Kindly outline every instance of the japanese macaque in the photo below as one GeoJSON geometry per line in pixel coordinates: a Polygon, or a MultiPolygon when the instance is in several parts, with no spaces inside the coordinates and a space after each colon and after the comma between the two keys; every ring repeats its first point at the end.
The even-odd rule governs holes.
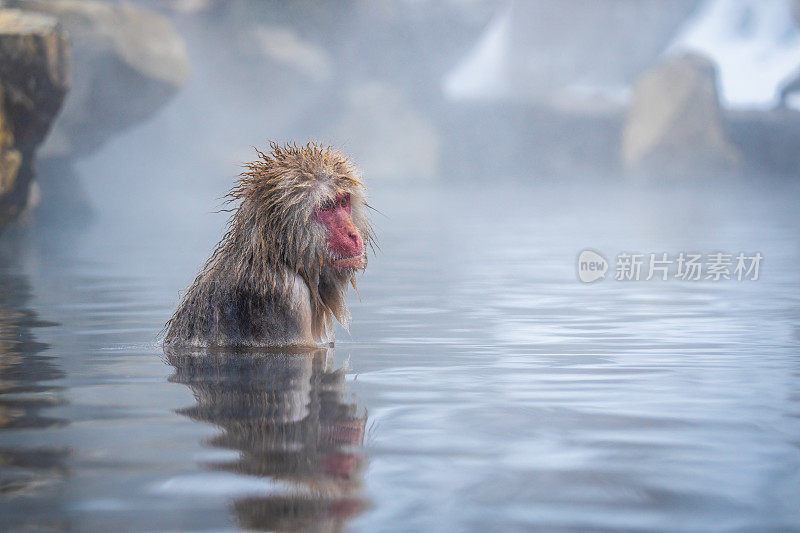
{"type": "Polygon", "coordinates": [[[207,347],[272,347],[333,345],[333,318],[347,327],[351,318],[345,301],[348,283],[355,287],[355,273],[367,265],[366,247],[372,245],[372,233],[366,210],[365,190],[352,163],[337,150],[311,143],[303,147],[271,143],[269,153],[257,152],[260,159],[248,164],[228,196],[231,202],[239,202],[228,224],[228,230],[185,295],[166,327],[165,345],[207,347]]]}

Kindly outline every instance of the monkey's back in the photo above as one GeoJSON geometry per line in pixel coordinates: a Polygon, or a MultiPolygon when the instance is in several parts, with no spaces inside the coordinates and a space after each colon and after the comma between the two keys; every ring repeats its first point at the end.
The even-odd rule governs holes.
{"type": "Polygon", "coordinates": [[[202,274],[187,291],[180,305],[168,323],[164,343],[171,346],[218,347],[268,347],[324,344],[330,341],[324,336],[317,340],[312,333],[308,288],[303,280],[296,276],[289,291],[257,289],[246,283],[203,279],[202,274]]]}

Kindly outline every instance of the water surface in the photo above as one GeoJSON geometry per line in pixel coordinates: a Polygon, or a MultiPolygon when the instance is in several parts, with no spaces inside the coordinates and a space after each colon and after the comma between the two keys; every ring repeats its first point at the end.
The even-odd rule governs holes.
{"type": "Polygon", "coordinates": [[[114,186],[90,164],[82,170],[98,209],[86,228],[37,229],[27,238],[2,244],[0,274],[0,530],[28,527],[97,531],[212,530],[241,529],[396,531],[585,530],[800,530],[800,308],[798,186],[749,178],[737,184],[639,188],[620,182],[582,186],[574,176],[554,185],[530,181],[487,184],[458,183],[412,187],[371,184],[380,248],[350,299],[354,321],[349,333],[339,329],[335,349],[296,354],[164,354],[155,337],[221,232],[225,214],[213,213],[227,180],[176,191],[154,179],[108,195],[114,186]],[[585,247],[601,251],[612,261],[618,252],[760,252],[764,257],[759,281],[578,282],[574,260],[585,247]]]}

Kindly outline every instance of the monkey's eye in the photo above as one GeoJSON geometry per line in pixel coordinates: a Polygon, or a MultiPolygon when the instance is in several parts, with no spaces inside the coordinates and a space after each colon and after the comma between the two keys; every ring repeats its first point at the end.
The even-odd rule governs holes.
{"type": "Polygon", "coordinates": [[[345,196],[344,196],[340,199],[340,203],[341,207],[346,207],[348,198],[345,196]]]}
{"type": "Polygon", "coordinates": [[[330,200],[324,201],[320,208],[323,210],[329,210],[333,208],[334,206],[334,202],[330,200]]]}

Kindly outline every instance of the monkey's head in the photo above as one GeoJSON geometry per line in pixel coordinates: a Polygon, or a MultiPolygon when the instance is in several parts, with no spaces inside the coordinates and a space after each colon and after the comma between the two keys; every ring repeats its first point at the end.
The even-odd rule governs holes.
{"type": "Polygon", "coordinates": [[[229,196],[242,202],[232,219],[231,236],[244,245],[242,260],[251,265],[258,264],[273,268],[279,272],[285,267],[303,277],[315,298],[321,298],[341,320],[334,301],[343,291],[340,286],[353,281],[354,272],[365,268],[367,263],[366,246],[372,245],[372,232],[366,212],[367,207],[364,187],[353,164],[337,150],[311,143],[301,147],[271,143],[269,154],[258,151],[259,159],[249,164],[229,196]]]}

